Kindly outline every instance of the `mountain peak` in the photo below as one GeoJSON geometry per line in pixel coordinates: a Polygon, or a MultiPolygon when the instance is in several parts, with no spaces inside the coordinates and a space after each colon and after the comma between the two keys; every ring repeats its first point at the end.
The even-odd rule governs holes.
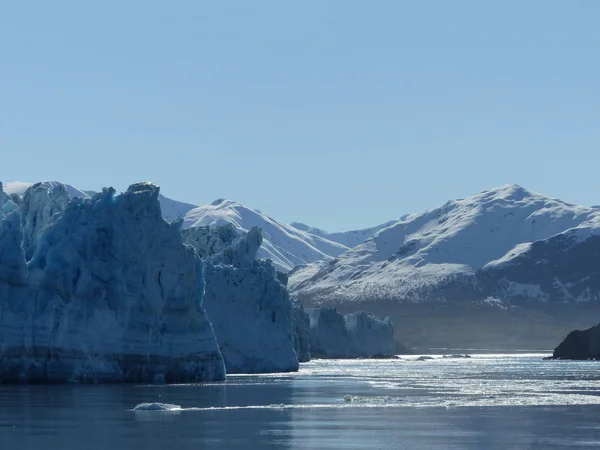
{"type": "Polygon", "coordinates": [[[485,193],[487,192],[497,198],[508,199],[518,201],[522,200],[525,198],[535,196],[535,194],[527,189],[517,184],[507,184],[494,189],[489,190],[484,192],[485,193]]]}
{"type": "Polygon", "coordinates": [[[227,201],[227,200],[223,198],[219,198],[215,200],[211,203],[211,206],[218,206],[223,203],[227,201]]]}

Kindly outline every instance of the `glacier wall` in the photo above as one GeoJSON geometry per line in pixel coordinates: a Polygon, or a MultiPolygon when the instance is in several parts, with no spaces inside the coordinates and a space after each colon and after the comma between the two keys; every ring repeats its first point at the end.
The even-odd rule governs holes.
{"type": "Polygon", "coordinates": [[[20,207],[21,213],[21,219],[24,233],[23,240],[23,244],[26,260],[29,261],[33,254],[39,236],[42,230],[52,222],[59,214],[65,210],[70,201],[70,197],[64,185],[58,184],[51,188],[47,187],[42,183],[35,183],[24,193],[20,207]]]}
{"type": "Polygon", "coordinates": [[[254,373],[298,371],[299,364],[294,347],[292,304],[286,286],[270,260],[256,260],[257,253],[262,243],[262,233],[255,227],[244,236],[236,239],[233,243],[229,242],[230,234],[226,231],[212,231],[213,239],[187,239],[191,244],[201,242],[199,252],[209,256],[205,261],[205,269],[206,291],[204,299],[204,305],[213,325],[225,362],[227,373],[254,373]],[[205,248],[219,248],[222,244],[206,246],[206,242],[215,242],[215,240],[224,242],[226,246],[220,252],[211,255],[211,251],[205,248]],[[227,236],[222,240],[223,232],[227,236]]]}
{"type": "Polygon", "coordinates": [[[294,337],[294,346],[299,362],[307,362],[311,360],[310,345],[310,316],[304,309],[303,305],[299,302],[293,300],[293,315],[294,337]]]}
{"type": "Polygon", "coordinates": [[[23,215],[4,194],[0,194],[0,362],[0,382],[64,382],[73,381],[118,382],[122,381],[149,382],[156,380],[171,382],[186,382],[225,379],[225,367],[212,327],[202,306],[204,288],[203,265],[192,248],[184,245],[177,224],[168,224],[162,219],[158,199],[159,187],[148,183],[133,184],[124,194],[116,195],[113,189],[106,189],[91,200],[74,199],[67,205],[62,205],[63,192],[31,192],[28,207],[26,195],[23,201],[23,215]],[[27,263],[23,242],[32,255],[27,263]]]}
{"type": "Polygon", "coordinates": [[[310,310],[310,349],[312,357],[329,358],[352,358],[382,356],[392,356],[395,350],[394,335],[394,325],[390,317],[379,318],[369,313],[361,312],[349,314],[345,316],[338,313],[334,307],[323,307],[310,310]]]}
{"type": "Polygon", "coordinates": [[[201,259],[205,259],[219,253],[229,246],[239,237],[233,225],[229,223],[224,225],[215,227],[207,226],[203,226],[193,227],[181,230],[183,242],[193,247],[201,259]]]}

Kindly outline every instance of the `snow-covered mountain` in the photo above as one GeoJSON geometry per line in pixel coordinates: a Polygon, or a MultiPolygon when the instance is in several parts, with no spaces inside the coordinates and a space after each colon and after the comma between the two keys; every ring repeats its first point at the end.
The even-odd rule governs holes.
{"type": "Polygon", "coordinates": [[[597,208],[578,206],[530,192],[520,186],[510,185],[483,192],[472,197],[448,202],[441,207],[419,214],[411,215],[380,231],[363,243],[351,249],[315,271],[313,267],[300,268],[290,275],[291,290],[300,298],[311,298],[318,302],[345,301],[379,298],[424,301],[430,294],[427,288],[459,276],[470,275],[483,268],[511,258],[525,249],[530,243],[543,240],[586,223],[593,229],[600,212],[597,208]],[[304,272],[314,273],[308,278],[304,272]]]}
{"type": "Polygon", "coordinates": [[[339,243],[349,248],[352,248],[360,244],[380,230],[389,226],[397,221],[393,220],[376,226],[364,229],[330,233],[315,227],[311,227],[305,224],[297,222],[292,222],[291,225],[298,229],[314,235],[322,237],[331,241],[339,243]]]}
{"type": "Polygon", "coordinates": [[[511,185],[487,191],[465,199],[451,201],[436,209],[407,217],[377,233],[363,243],[332,260],[296,268],[288,275],[292,296],[309,306],[334,305],[344,313],[365,309],[380,315],[390,315],[396,324],[396,338],[409,346],[423,349],[551,349],[570,329],[590,327],[600,318],[600,209],[575,205],[530,192],[519,186],[511,185]]]}
{"type": "Polygon", "coordinates": [[[346,246],[298,229],[288,224],[276,220],[259,212],[234,201],[219,199],[210,204],[191,209],[184,217],[184,228],[232,223],[238,232],[244,234],[254,227],[261,229],[264,237],[263,243],[259,252],[259,257],[272,259],[276,267],[284,271],[289,271],[298,265],[311,263],[323,259],[330,259],[348,250],[346,246]]]}
{"type": "Polygon", "coordinates": [[[162,214],[166,221],[170,221],[175,219],[182,218],[191,210],[197,207],[197,205],[193,205],[188,203],[177,201],[164,196],[161,194],[158,198],[161,208],[162,214]]]}
{"type": "MultiPolygon", "coordinates": [[[[65,185],[66,190],[70,197],[87,198],[91,198],[91,195],[84,191],[74,186],[56,181],[42,181],[41,184],[51,190],[60,185],[65,185]]],[[[4,192],[7,194],[14,194],[22,196],[29,187],[36,183],[22,182],[17,181],[15,182],[8,182],[3,185],[4,192]]]]}

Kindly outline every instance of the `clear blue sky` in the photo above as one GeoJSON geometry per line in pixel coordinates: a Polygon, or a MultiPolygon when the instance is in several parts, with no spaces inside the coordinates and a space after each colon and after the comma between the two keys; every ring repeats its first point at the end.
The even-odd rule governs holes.
{"type": "Polygon", "coordinates": [[[218,1],[7,1],[0,3],[0,181],[57,179],[88,190],[111,184],[121,190],[139,179],[159,182],[165,195],[200,205],[225,196],[286,221],[298,220],[333,231],[376,224],[408,212],[416,212],[499,185],[513,182],[545,194],[581,204],[600,204],[600,0],[480,1],[218,1]]]}

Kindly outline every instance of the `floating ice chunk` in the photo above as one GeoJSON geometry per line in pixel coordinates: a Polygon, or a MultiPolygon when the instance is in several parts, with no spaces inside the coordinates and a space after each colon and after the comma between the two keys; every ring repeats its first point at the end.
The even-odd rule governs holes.
{"type": "Polygon", "coordinates": [[[133,408],[133,411],[181,411],[181,407],[180,405],[164,403],[156,402],[149,403],[141,403],[137,405],[133,408]]]}

